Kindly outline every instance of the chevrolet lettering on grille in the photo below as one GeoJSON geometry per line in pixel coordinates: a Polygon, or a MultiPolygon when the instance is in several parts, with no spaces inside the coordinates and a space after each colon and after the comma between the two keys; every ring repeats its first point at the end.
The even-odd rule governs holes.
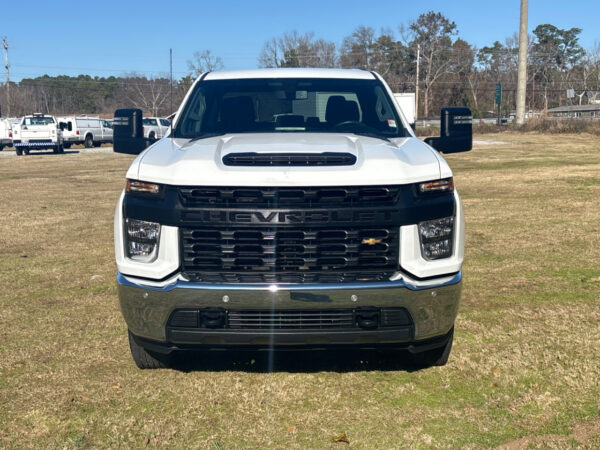
{"type": "Polygon", "coordinates": [[[342,210],[336,211],[251,211],[230,211],[206,210],[197,212],[191,213],[189,218],[193,218],[205,223],[236,224],[314,224],[337,223],[353,222],[362,223],[387,223],[393,220],[393,211],[346,211],[342,210]]]}

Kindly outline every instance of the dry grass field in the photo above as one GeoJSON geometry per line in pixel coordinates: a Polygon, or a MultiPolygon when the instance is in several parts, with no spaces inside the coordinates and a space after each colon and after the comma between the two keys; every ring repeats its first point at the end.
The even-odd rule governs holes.
{"type": "Polygon", "coordinates": [[[475,137],[480,141],[472,152],[448,156],[465,208],[468,227],[463,299],[456,327],[454,347],[448,365],[419,371],[392,357],[365,353],[275,353],[273,373],[268,371],[268,353],[198,353],[178,370],[138,371],[130,357],[125,324],[121,317],[116,294],[112,239],[112,213],[132,157],[113,154],[38,155],[0,158],[0,448],[196,447],[218,449],[241,448],[487,448],[600,448],[600,140],[591,135],[500,134],[475,137]],[[350,444],[332,441],[345,432],[350,444]]]}

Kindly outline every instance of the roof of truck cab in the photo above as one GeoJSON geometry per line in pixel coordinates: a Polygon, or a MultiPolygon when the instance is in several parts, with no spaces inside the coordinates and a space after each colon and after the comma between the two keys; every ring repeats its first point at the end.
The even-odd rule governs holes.
{"type": "Polygon", "coordinates": [[[247,70],[231,71],[209,72],[204,78],[204,80],[220,80],[237,79],[260,78],[324,78],[347,79],[365,79],[372,80],[376,78],[371,72],[357,69],[324,69],[302,68],[278,68],[276,69],[263,69],[247,70]]]}

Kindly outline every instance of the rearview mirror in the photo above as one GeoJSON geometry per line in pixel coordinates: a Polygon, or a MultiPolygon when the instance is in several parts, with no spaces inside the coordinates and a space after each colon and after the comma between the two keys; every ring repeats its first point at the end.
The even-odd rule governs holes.
{"type": "Polygon", "coordinates": [[[115,111],[113,125],[113,146],[114,152],[130,154],[140,154],[146,147],[146,140],[143,135],[142,116],[142,111],[139,109],[120,109],[115,111]]]}
{"type": "Polygon", "coordinates": [[[444,108],[441,110],[440,133],[440,138],[426,138],[425,142],[437,150],[444,153],[451,153],[468,151],[472,149],[472,116],[469,108],[444,108]]]}

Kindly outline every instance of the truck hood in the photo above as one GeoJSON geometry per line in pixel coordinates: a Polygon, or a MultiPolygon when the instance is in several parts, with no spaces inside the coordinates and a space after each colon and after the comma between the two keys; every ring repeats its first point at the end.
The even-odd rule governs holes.
{"type": "Polygon", "coordinates": [[[390,141],[351,134],[333,133],[297,133],[263,133],[231,134],[197,140],[164,138],[153,145],[135,159],[127,174],[127,178],[172,185],[239,186],[325,186],[405,184],[437,179],[443,176],[451,176],[451,172],[444,160],[429,146],[415,137],[396,138],[390,141]],[[350,153],[356,157],[356,164],[349,166],[269,167],[227,166],[222,163],[223,156],[234,153],[313,153],[318,154],[324,152],[350,153]]]}

